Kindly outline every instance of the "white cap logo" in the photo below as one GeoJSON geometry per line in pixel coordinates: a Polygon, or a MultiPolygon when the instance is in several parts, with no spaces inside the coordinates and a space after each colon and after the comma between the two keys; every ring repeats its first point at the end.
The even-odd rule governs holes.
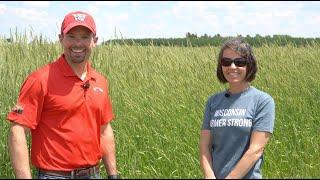
{"type": "Polygon", "coordinates": [[[85,14],[73,14],[74,17],[76,21],[84,21],[86,16],[85,14]]]}

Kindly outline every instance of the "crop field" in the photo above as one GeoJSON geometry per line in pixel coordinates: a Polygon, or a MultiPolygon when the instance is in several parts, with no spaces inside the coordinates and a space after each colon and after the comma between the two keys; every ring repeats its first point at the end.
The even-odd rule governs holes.
{"type": "MultiPolygon", "coordinates": [[[[117,165],[122,178],[202,178],[199,161],[199,137],[205,103],[209,96],[228,87],[219,83],[216,77],[216,61],[219,51],[219,47],[175,47],[112,45],[96,46],[92,56],[92,66],[108,78],[109,91],[113,106],[113,110],[116,117],[112,124],[116,139],[117,165]]],[[[268,93],[274,98],[276,105],[276,118],[274,132],[265,150],[265,159],[262,171],[264,178],[320,178],[320,172],[320,79],[320,44],[315,44],[305,47],[297,47],[293,45],[283,46],[265,46],[253,49],[258,63],[258,74],[252,85],[268,93]]],[[[7,135],[10,124],[6,120],[7,113],[16,102],[20,88],[27,75],[42,66],[56,59],[63,50],[58,43],[46,43],[39,40],[28,43],[22,39],[14,43],[9,43],[0,39],[0,134],[0,178],[14,178],[7,147],[7,135]]],[[[103,169],[102,178],[106,175],[103,169]]]]}

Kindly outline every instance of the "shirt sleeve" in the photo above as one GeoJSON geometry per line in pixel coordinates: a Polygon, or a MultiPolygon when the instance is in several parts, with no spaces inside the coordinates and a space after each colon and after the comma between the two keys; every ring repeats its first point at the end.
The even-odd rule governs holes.
{"type": "Polygon", "coordinates": [[[268,95],[264,95],[264,97],[263,95],[259,104],[258,104],[254,122],[253,125],[253,130],[258,131],[263,131],[273,133],[274,124],[275,118],[275,105],[274,101],[272,97],[268,95]]]}
{"type": "Polygon", "coordinates": [[[106,88],[105,99],[103,103],[102,118],[101,126],[102,125],[103,125],[111,121],[114,117],[113,111],[112,108],[112,104],[108,93],[108,89],[107,80],[106,82],[106,88]]]}
{"type": "Polygon", "coordinates": [[[20,92],[17,103],[13,109],[9,112],[7,116],[7,120],[26,126],[32,129],[35,129],[41,117],[41,114],[43,106],[44,98],[45,94],[42,86],[40,80],[35,77],[31,76],[29,76],[25,81],[22,86],[20,90],[20,92]],[[18,108],[19,110],[16,109],[18,108]]]}
{"type": "Polygon", "coordinates": [[[202,127],[201,129],[204,130],[210,130],[210,101],[211,103],[210,99],[212,98],[209,98],[206,103],[204,114],[204,117],[202,127]]]}

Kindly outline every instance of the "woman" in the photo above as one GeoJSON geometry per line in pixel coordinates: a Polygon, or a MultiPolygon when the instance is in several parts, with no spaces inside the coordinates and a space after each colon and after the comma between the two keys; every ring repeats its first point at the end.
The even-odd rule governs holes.
{"type": "Polygon", "coordinates": [[[257,70],[256,60],[253,54],[251,47],[240,38],[233,38],[225,43],[221,48],[218,60],[217,72],[217,76],[220,82],[224,83],[228,83],[229,87],[226,91],[221,92],[214,95],[209,98],[206,105],[203,123],[200,138],[200,162],[203,172],[204,178],[214,179],[231,178],[246,178],[262,179],[261,168],[263,160],[263,152],[266,145],[273,130],[275,115],[275,104],[273,98],[266,93],[250,85],[255,78],[257,70]]]}

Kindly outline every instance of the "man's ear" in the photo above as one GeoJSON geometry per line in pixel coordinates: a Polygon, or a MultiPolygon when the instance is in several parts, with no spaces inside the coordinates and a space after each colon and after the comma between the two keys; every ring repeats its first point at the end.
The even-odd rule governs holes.
{"type": "Polygon", "coordinates": [[[64,36],[62,35],[64,34],[59,34],[59,41],[61,44],[64,36]]]}
{"type": "Polygon", "coordinates": [[[94,42],[96,45],[98,41],[98,37],[96,35],[94,38],[94,42]]]}

